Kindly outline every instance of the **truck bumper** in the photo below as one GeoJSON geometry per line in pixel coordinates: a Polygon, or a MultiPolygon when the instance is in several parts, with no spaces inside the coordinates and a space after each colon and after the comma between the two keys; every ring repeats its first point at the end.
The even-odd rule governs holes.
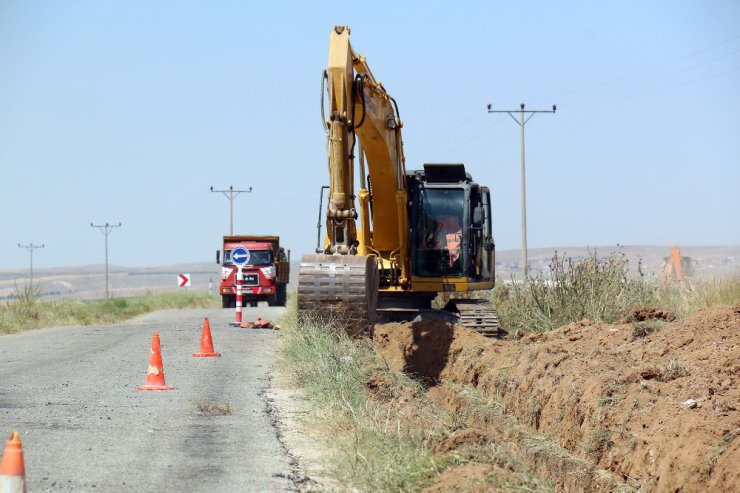
{"type": "MultiPolygon", "coordinates": [[[[265,297],[273,295],[275,293],[275,289],[272,287],[266,287],[244,286],[242,289],[243,296],[265,296],[265,297]]],[[[236,295],[236,288],[234,287],[232,288],[229,287],[221,289],[221,295],[236,295]]]]}

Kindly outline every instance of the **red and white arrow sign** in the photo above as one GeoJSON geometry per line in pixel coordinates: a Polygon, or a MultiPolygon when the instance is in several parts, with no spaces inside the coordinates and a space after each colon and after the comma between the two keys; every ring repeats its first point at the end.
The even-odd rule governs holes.
{"type": "Polygon", "coordinates": [[[190,274],[179,274],[178,277],[178,287],[188,287],[191,285],[191,281],[190,274]]]}

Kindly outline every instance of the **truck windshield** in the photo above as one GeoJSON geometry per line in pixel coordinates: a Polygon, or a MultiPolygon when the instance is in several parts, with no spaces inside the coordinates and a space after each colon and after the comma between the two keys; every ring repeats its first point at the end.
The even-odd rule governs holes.
{"type": "Polygon", "coordinates": [[[416,274],[420,276],[433,277],[456,276],[463,276],[463,261],[462,257],[464,190],[457,188],[452,189],[422,189],[419,193],[416,239],[416,274]]]}
{"type": "MultiPolygon", "coordinates": [[[[256,266],[267,266],[272,265],[273,261],[272,250],[249,250],[250,257],[247,265],[256,266]]],[[[224,250],[224,266],[230,266],[234,265],[231,259],[231,250],[224,250]]]]}

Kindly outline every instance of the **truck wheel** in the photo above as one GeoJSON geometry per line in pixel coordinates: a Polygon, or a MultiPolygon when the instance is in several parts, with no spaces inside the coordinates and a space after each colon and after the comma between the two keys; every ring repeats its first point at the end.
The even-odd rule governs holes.
{"type": "Polygon", "coordinates": [[[235,308],[236,306],[236,297],[227,295],[226,296],[222,296],[222,308],[235,308]]]}
{"type": "Polygon", "coordinates": [[[280,306],[286,306],[287,302],[287,292],[286,285],[284,284],[279,284],[277,290],[277,305],[280,306]]]}
{"type": "Polygon", "coordinates": [[[272,307],[273,306],[277,306],[278,304],[277,298],[277,294],[273,294],[275,295],[272,295],[267,298],[268,306],[272,307]]]}

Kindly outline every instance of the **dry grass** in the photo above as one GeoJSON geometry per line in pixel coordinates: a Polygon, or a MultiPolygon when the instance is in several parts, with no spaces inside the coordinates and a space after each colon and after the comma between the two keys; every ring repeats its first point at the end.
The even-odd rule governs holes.
{"type": "MultiPolygon", "coordinates": [[[[529,482],[512,491],[569,491],[635,491],[631,486],[616,483],[607,471],[599,469],[594,461],[576,456],[558,444],[556,440],[546,434],[534,434],[523,424],[511,415],[506,413],[504,404],[488,398],[478,390],[467,386],[455,386],[456,394],[465,401],[464,409],[457,418],[463,422],[470,421],[477,423],[484,422],[490,435],[495,436],[498,447],[491,447],[488,463],[492,463],[503,454],[507,460],[499,463],[502,467],[517,471],[530,469],[527,475],[529,482]],[[555,486],[553,487],[532,475],[532,472],[548,480],[555,486]]],[[[476,460],[483,462],[485,457],[477,456],[476,460]]]]}
{"type": "Polygon", "coordinates": [[[667,364],[662,367],[661,372],[661,381],[667,382],[684,376],[688,375],[688,371],[683,363],[676,359],[671,359],[667,364]]]}
{"type": "Polygon", "coordinates": [[[586,455],[594,460],[597,464],[601,458],[614,444],[612,440],[612,434],[610,430],[602,428],[591,432],[583,445],[583,450],[586,455]]]}
{"type": "Polygon", "coordinates": [[[646,337],[659,330],[669,322],[662,320],[651,319],[650,320],[641,321],[633,323],[632,341],[646,337]]]}
{"type": "Polygon", "coordinates": [[[740,275],[719,280],[706,280],[690,281],[683,285],[663,286],[656,288],[656,294],[657,304],[668,309],[682,317],[689,315],[703,309],[715,306],[735,306],[740,305],[740,275]]]}
{"type": "Polygon", "coordinates": [[[163,309],[198,307],[220,308],[219,297],[202,294],[175,292],[147,295],[138,297],[96,301],[75,301],[71,300],[50,302],[40,300],[39,291],[28,287],[16,289],[17,300],[0,305],[0,334],[7,334],[53,326],[88,325],[114,323],[129,319],[142,314],[163,309]]]}
{"type": "Polygon", "coordinates": [[[740,435],[740,428],[736,428],[736,429],[723,435],[723,436],[720,442],[711,448],[705,457],[705,468],[707,473],[711,473],[722,455],[726,450],[729,445],[736,437],[740,435]]]}
{"type": "Polygon", "coordinates": [[[435,424],[438,411],[430,407],[414,411],[418,420],[410,419],[410,406],[401,399],[377,401],[370,397],[365,384],[374,375],[385,374],[384,383],[396,388],[384,389],[391,395],[421,392],[421,386],[402,374],[392,374],[369,341],[351,341],[343,329],[309,317],[299,323],[295,314],[295,300],[291,300],[289,312],[281,321],[283,332],[281,352],[281,362],[293,378],[293,382],[310,400],[314,409],[310,419],[312,428],[330,452],[327,463],[327,472],[344,488],[362,491],[414,491],[431,482],[442,469],[433,459],[429,444],[434,435],[442,432],[439,426],[435,424]]]}
{"type": "Polygon", "coordinates": [[[614,407],[620,403],[624,398],[622,394],[622,386],[615,383],[610,385],[605,388],[599,400],[599,406],[604,407],[614,407]]]}
{"type": "MultiPolygon", "coordinates": [[[[721,305],[732,306],[740,305],[740,276],[720,280],[687,282],[681,285],[663,285],[647,280],[641,275],[630,275],[627,257],[622,253],[616,252],[605,258],[598,257],[594,251],[587,258],[575,259],[556,254],[551,261],[549,277],[539,275],[520,281],[507,281],[499,279],[491,297],[498,311],[502,327],[516,337],[526,333],[548,331],[566,324],[584,319],[612,323],[625,319],[630,313],[639,308],[652,307],[674,313],[680,317],[684,317],[704,308],[721,305]]],[[[661,320],[649,320],[635,323],[633,337],[638,339],[660,329],[665,323],[661,320]]]]}
{"type": "Polygon", "coordinates": [[[194,403],[196,409],[199,414],[207,416],[225,416],[233,414],[233,412],[228,403],[224,404],[214,400],[199,400],[194,403]]]}
{"type": "Polygon", "coordinates": [[[571,322],[587,319],[614,322],[625,316],[633,308],[653,302],[654,294],[650,286],[640,277],[634,278],[629,275],[628,260],[623,253],[614,253],[605,258],[599,258],[595,252],[591,252],[588,258],[574,259],[556,253],[550,264],[550,275],[547,279],[541,275],[530,277],[522,281],[498,282],[492,294],[492,299],[497,308],[503,328],[511,334],[520,335],[530,332],[541,332],[551,330],[571,322]]]}

